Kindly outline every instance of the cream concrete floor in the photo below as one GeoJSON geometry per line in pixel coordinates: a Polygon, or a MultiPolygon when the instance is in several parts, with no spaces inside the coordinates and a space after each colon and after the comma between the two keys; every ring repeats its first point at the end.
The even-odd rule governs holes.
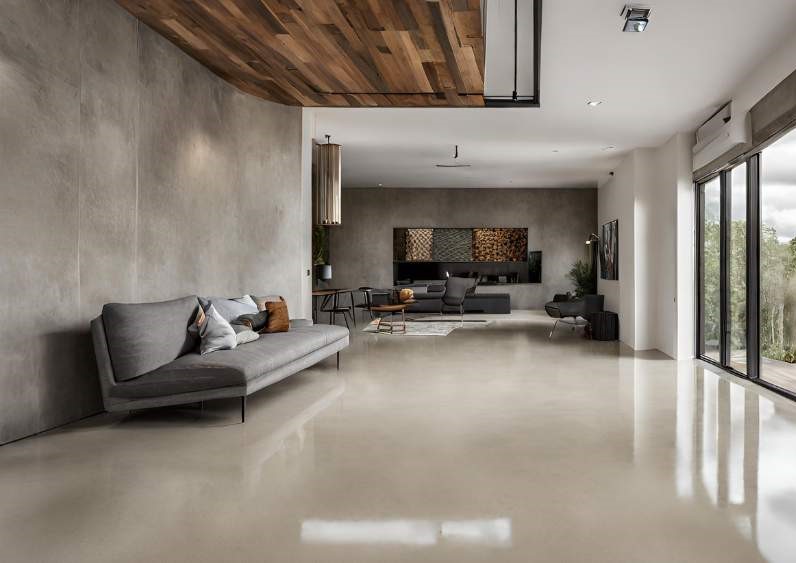
{"type": "Polygon", "coordinates": [[[144,412],[132,416],[104,415],[0,448],[0,559],[5,562],[262,561],[274,562],[447,561],[666,561],[794,561],[796,550],[796,406],[784,398],[709,370],[696,361],[675,362],[656,352],[635,354],[619,344],[587,341],[565,329],[546,339],[552,322],[540,313],[523,313],[483,326],[469,326],[446,337],[408,337],[355,333],[338,372],[332,359],[251,397],[246,425],[238,424],[237,401],[220,401],[204,409],[181,408],[144,412]]]}

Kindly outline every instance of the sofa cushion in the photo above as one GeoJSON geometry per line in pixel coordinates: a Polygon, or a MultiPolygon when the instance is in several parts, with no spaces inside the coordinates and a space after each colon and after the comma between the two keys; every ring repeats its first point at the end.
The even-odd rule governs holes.
{"type": "Polygon", "coordinates": [[[232,370],[246,381],[251,381],[334,342],[347,337],[349,333],[347,329],[332,325],[298,326],[287,332],[262,335],[258,340],[243,345],[233,350],[222,350],[203,356],[196,353],[191,353],[177,359],[161,369],[175,370],[196,368],[198,374],[203,369],[232,370]]]}
{"type": "Polygon", "coordinates": [[[158,368],[131,381],[123,382],[111,387],[109,395],[116,398],[139,399],[218,389],[230,387],[236,387],[245,388],[246,380],[241,372],[234,369],[216,365],[207,365],[204,359],[212,356],[203,356],[193,353],[178,359],[183,361],[176,361],[158,368]]]}
{"type": "Polygon", "coordinates": [[[104,306],[102,313],[108,347],[116,381],[125,381],[138,377],[174,360],[193,349],[196,343],[187,330],[194,318],[198,304],[197,296],[189,296],[174,300],[154,303],[130,304],[111,303],[104,306]]]}
{"type": "Polygon", "coordinates": [[[260,338],[260,334],[249,329],[241,331],[236,331],[236,336],[237,346],[248,343],[252,342],[260,338]]]}
{"type": "Polygon", "coordinates": [[[229,322],[244,314],[253,314],[258,312],[257,305],[250,296],[246,295],[239,298],[207,297],[207,298],[200,297],[199,300],[206,313],[211,304],[215,307],[218,312],[225,320],[229,322]]]}
{"type": "Polygon", "coordinates": [[[250,297],[254,300],[257,306],[260,311],[266,311],[266,303],[271,302],[276,302],[285,300],[282,296],[276,295],[267,295],[259,296],[251,295],[250,297]]]}
{"type": "Polygon", "coordinates": [[[267,315],[267,319],[266,326],[260,331],[264,333],[276,333],[289,331],[290,327],[290,319],[287,304],[281,297],[279,301],[270,301],[265,304],[267,315]]]}
{"type": "Polygon", "coordinates": [[[216,351],[236,348],[237,344],[236,333],[228,321],[224,319],[216,309],[214,305],[210,305],[205,312],[207,318],[200,328],[201,345],[200,346],[200,354],[205,355],[216,351]]]}
{"type": "Polygon", "coordinates": [[[231,324],[236,325],[244,325],[254,332],[258,332],[267,326],[268,318],[268,312],[264,310],[257,313],[241,315],[232,321],[231,324]]]}

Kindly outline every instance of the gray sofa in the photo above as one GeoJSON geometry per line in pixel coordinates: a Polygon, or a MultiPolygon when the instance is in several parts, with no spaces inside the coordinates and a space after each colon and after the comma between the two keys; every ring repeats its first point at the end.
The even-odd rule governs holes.
{"type": "MultiPolygon", "coordinates": [[[[445,281],[399,285],[394,288],[398,290],[408,288],[413,290],[416,302],[408,307],[407,311],[411,313],[439,313],[442,308],[442,298],[445,293],[445,281]]],[[[470,292],[465,296],[464,305],[464,313],[510,314],[511,310],[510,293],[482,293],[470,292]]],[[[373,294],[374,305],[389,301],[389,296],[373,294]]]]}
{"type": "Polygon", "coordinates": [[[245,421],[245,397],[335,354],[339,369],[339,351],[349,345],[349,331],[345,328],[331,325],[313,325],[311,321],[293,319],[289,332],[262,335],[259,339],[230,350],[222,350],[201,356],[197,350],[198,341],[188,330],[200,304],[196,295],[164,302],[133,304],[107,304],[99,317],[90,322],[105,410],[120,411],[190,403],[221,398],[241,398],[241,418],[245,421]]]}

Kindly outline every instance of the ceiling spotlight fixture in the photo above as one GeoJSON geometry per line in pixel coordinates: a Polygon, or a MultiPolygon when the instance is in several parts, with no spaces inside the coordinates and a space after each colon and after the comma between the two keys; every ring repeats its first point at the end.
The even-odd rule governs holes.
{"type": "Polygon", "coordinates": [[[602,148],[603,151],[607,151],[614,150],[616,147],[613,145],[609,145],[607,146],[602,148]]]}
{"type": "Polygon", "coordinates": [[[587,100],[586,103],[589,107],[596,107],[602,104],[603,102],[600,100],[587,100]]]}
{"type": "Polygon", "coordinates": [[[459,154],[458,149],[458,145],[455,145],[455,149],[453,159],[453,163],[449,164],[436,164],[435,166],[439,168],[459,168],[470,167],[470,164],[466,164],[458,163],[459,154]]]}
{"type": "Polygon", "coordinates": [[[625,18],[624,25],[622,31],[625,32],[643,32],[648,26],[651,9],[642,6],[631,4],[626,4],[619,15],[625,18]]]}

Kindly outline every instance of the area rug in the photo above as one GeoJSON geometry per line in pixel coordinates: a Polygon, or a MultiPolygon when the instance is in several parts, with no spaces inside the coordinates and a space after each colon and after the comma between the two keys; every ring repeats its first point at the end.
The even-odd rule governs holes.
{"type": "MultiPolygon", "coordinates": [[[[456,329],[461,327],[460,321],[406,321],[406,333],[398,331],[400,327],[396,326],[396,332],[391,333],[383,331],[378,334],[396,336],[446,336],[456,329]]],[[[363,329],[363,332],[374,333],[378,333],[377,328],[377,321],[374,320],[363,329]]]]}

